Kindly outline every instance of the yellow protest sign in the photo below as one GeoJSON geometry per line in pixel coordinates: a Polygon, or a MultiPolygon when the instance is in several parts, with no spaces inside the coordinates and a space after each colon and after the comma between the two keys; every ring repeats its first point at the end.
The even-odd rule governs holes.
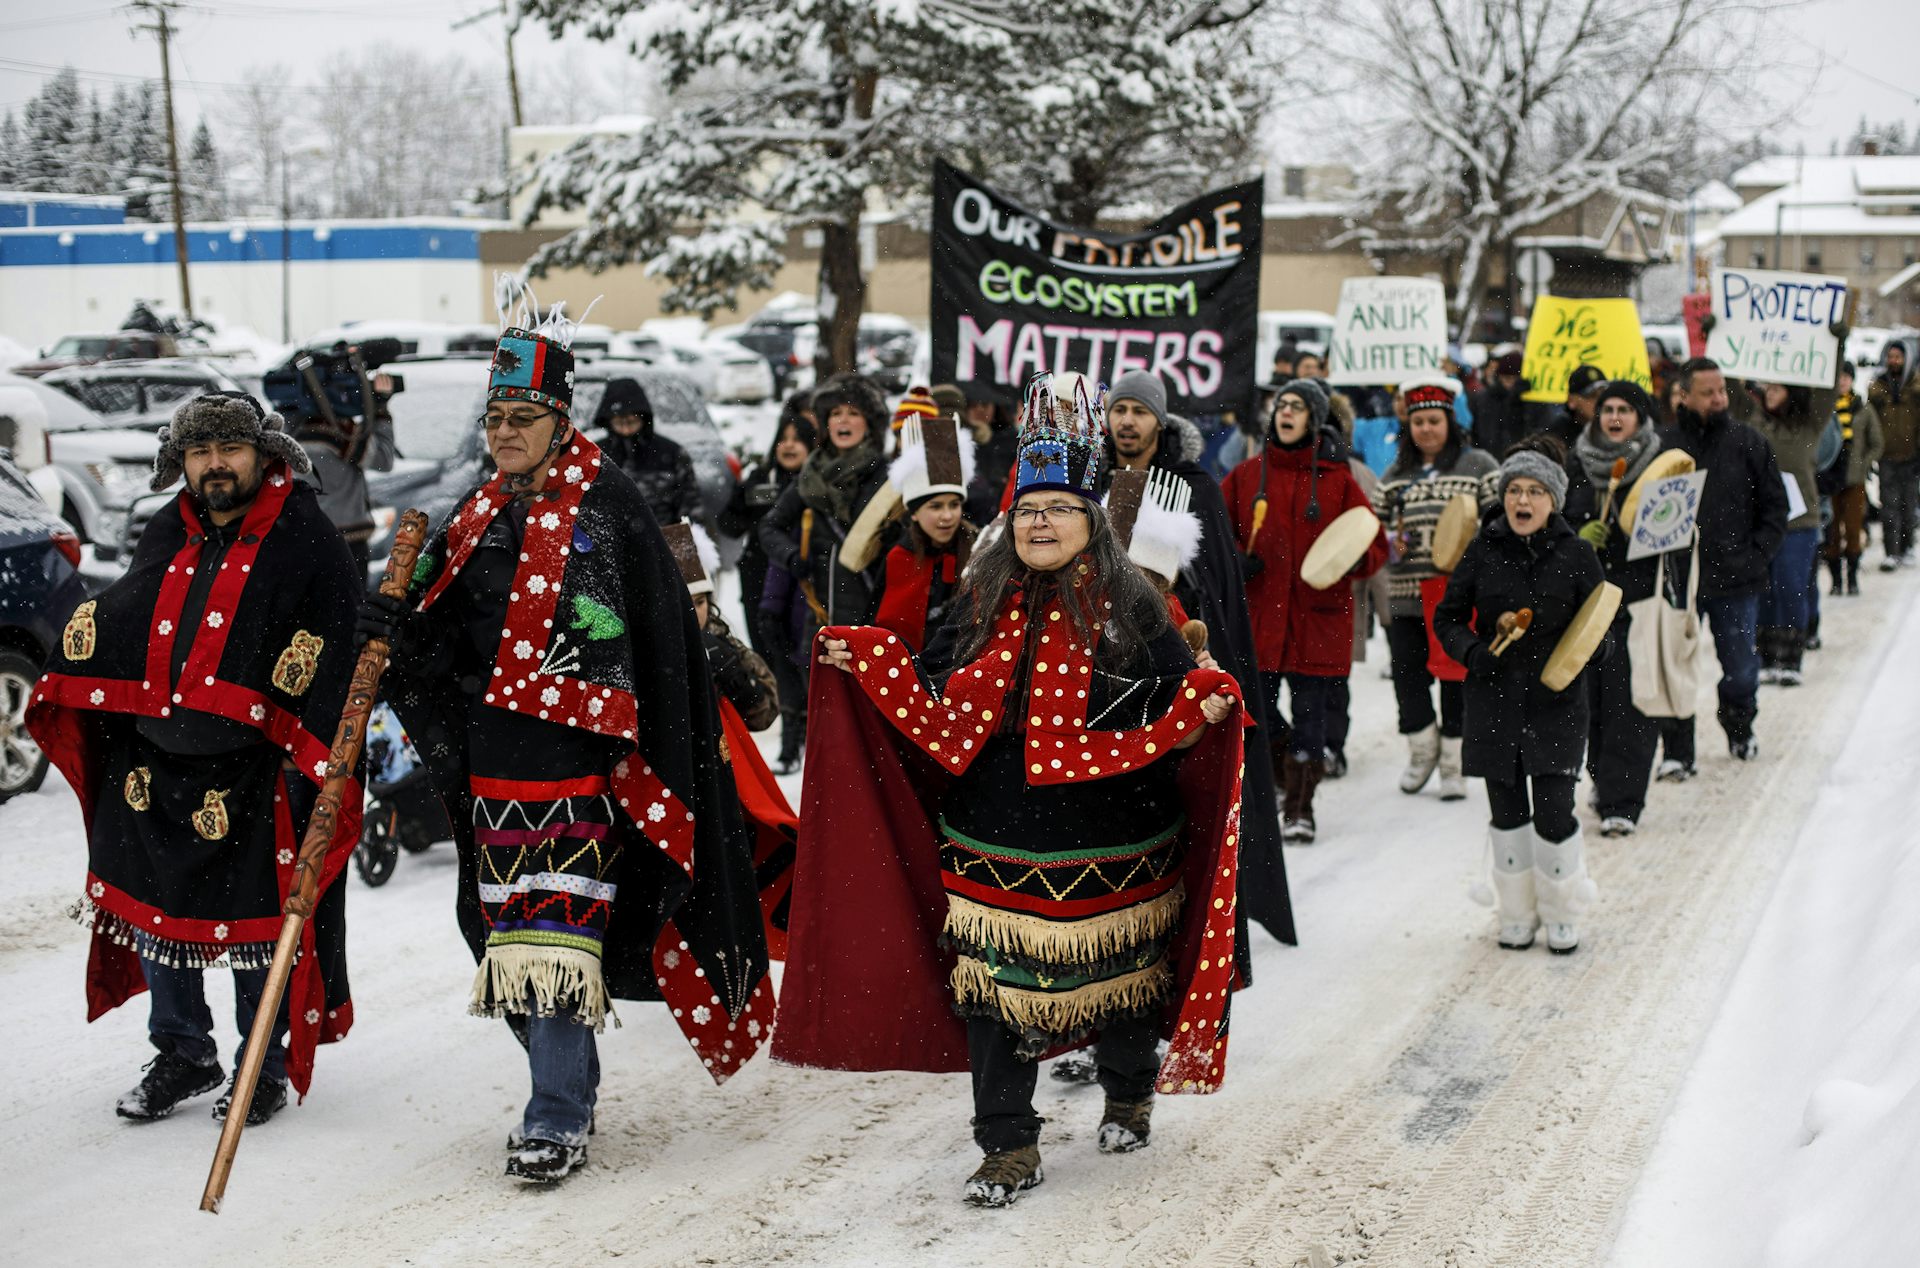
{"type": "Polygon", "coordinates": [[[1651,380],[1645,345],[1634,301],[1623,298],[1593,299],[1543,295],[1535,302],[1528,325],[1522,375],[1530,384],[1525,400],[1561,402],[1566,399],[1569,376],[1581,365],[1596,365],[1612,380],[1629,380],[1651,390],[1651,380]]]}

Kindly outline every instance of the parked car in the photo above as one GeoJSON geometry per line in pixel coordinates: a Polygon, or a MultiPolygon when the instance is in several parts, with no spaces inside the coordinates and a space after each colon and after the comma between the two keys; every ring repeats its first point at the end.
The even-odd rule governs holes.
{"type": "Polygon", "coordinates": [[[910,387],[920,336],[919,330],[907,319],[890,314],[868,313],[862,315],[856,335],[856,365],[859,372],[873,379],[888,393],[903,393],[910,387]]]}
{"type": "Polygon", "coordinates": [[[93,364],[104,361],[149,359],[176,356],[179,350],[176,340],[168,335],[138,330],[122,330],[111,332],[67,335],[58,340],[37,359],[13,367],[14,373],[33,378],[62,366],[93,364]]]}
{"type": "Polygon", "coordinates": [[[494,326],[405,320],[375,319],[349,322],[317,332],[301,341],[303,347],[315,351],[332,349],[338,343],[358,344],[375,339],[391,338],[399,342],[402,356],[442,357],[457,354],[479,354],[491,357],[499,332],[494,326]]]}
{"type": "Polygon", "coordinates": [[[79,573],[80,543],[71,531],[46,505],[6,450],[0,450],[0,803],[39,788],[47,773],[47,758],[24,727],[24,715],[32,691],[69,615],[87,596],[79,573]]]}
{"type": "Polygon", "coordinates": [[[762,355],[768,362],[775,379],[775,393],[782,396],[810,382],[812,377],[812,362],[817,340],[817,314],[811,304],[775,301],[754,316],[734,337],[736,341],[762,355]]]}
{"type": "Polygon", "coordinates": [[[769,364],[759,353],[733,339],[711,338],[689,342],[642,331],[616,336],[613,355],[643,361],[683,373],[695,383],[707,401],[717,403],[757,403],[773,395],[775,379],[769,364]]]}
{"type": "Polygon", "coordinates": [[[1688,359],[1688,342],[1684,322],[1643,322],[1641,329],[1643,338],[1648,344],[1650,354],[1656,345],[1665,358],[1677,364],[1688,359]]]}
{"type": "Polygon", "coordinates": [[[209,363],[193,360],[176,359],[101,363],[50,370],[40,381],[73,397],[109,423],[128,426],[163,426],[183,402],[210,392],[244,390],[240,382],[209,363]]]}

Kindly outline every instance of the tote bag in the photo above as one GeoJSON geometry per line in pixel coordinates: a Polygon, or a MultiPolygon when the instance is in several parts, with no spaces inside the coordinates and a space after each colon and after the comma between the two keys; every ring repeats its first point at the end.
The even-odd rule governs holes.
{"type": "Polygon", "coordinates": [[[1652,596],[1628,605],[1630,620],[1627,644],[1631,667],[1632,704],[1647,717],[1689,718],[1695,715],[1698,684],[1698,656],[1702,634],[1696,603],[1700,566],[1697,530],[1691,556],[1684,605],[1675,608],[1666,597],[1671,570],[1662,563],[1662,584],[1652,596]]]}

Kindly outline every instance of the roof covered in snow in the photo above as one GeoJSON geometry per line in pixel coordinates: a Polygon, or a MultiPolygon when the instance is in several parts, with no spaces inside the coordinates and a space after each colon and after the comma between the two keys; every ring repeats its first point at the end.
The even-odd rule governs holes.
{"type": "Polygon", "coordinates": [[[1772,234],[1777,227],[1787,234],[1843,236],[1902,235],[1920,233],[1920,156],[1844,156],[1822,157],[1773,156],[1748,165],[1735,174],[1734,184],[1741,189],[1772,188],[1726,218],[1718,228],[1723,236],[1772,234]]]}

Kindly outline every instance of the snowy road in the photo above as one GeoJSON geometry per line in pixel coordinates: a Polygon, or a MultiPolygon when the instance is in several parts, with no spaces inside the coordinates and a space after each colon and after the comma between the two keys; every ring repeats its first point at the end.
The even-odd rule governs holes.
{"type": "Polygon", "coordinates": [[[78,814],[62,783],[0,808],[0,856],[13,898],[0,940],[10,1112],[0,1133],[14,1175],[0,1200],[0,1233],[12,1262],[365,1265],[502,1263],[930,1264],[1571,1265],[1605,1262],[1648,1154],[1724,998],[1734,971],[1848,733],[1912,702],[1912,694],[1867,691],[1891,641],[1920,646],[1914,576],[1874,577],[1868,598],[1829,603],[1826,639],[1805,688],[1763,694],[1761,762],[1736,768],[1706,713],[1700,779],[1680,789],[1657,785],[1641,834],[1623,843],[1589,840],[1602,899],[1576,957],[1499,952],[1465,889],[1481,858],[1485,802],[1402,797],[1392,787],[1401,759],[1379,641],[1354,675],[1353,774],[1321,787],[1319,844],[1288,851],[1304,946],[1288,950],[1256,934],[1256,987],[1237,1004],[1227,1086],[1215,1097],[1162,1099],[1151,1149],[1120,1158],[1094,1151],[1099,1093],[1041,1082],[1048,1182],[1010,1212],[972,1212],[956,1196],[974,1161],[964,1077],[819,1075],[756,1062],[724,1089],[710,1086],[657,1008],[630,1004],[603,1040],[603,1097],[591,1166],[556,1193],[525,1191],[500,1178],[504,1138],[524,1096],[524,1063],[504,1027],[464,1016],[471,962],[452,925],[452,850],[406,857],[381,891],[348,880],[357,1027],[347,1043],[322,1050],[311,1098],[245,1138],[223,1216],[194,1209],[217,1135],[203,1099],[158,1125],[128,1126],[111,1109],[147,1057],[140,1004],[83,1025],[84,936],[62,916],[84,866],[78,814]]]}

